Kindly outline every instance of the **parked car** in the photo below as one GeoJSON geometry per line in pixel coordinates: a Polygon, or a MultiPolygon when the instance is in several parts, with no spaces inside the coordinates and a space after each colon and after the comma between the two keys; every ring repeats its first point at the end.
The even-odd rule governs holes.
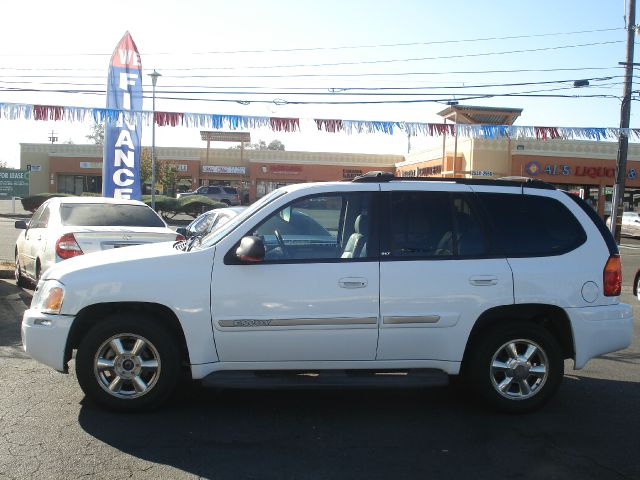
{"type": "Polygon", "coordinates": [[[15,222],[15,228],[22,229],[15,246],[15,277],[18,285],[25,286],[31,281],[37,281],[46,269],[63,260],[87,253],[127,246],[184,239],[167,225],[155,211],[140,201],[125,200],[97,197],[60,197],[49,199],[38,208],[28,223],[21,220],[15,222]]]}
{"type": "Polygon", "coordinates": [[[33,358],[65,373],[74,350],[77,380],[89,399],[113,410],[146,411],[163,403],[176,388],[183,374],[216,387],[405,386],[446,385],[450,376],[459,376],[472,390],[470,397],[501,411],[522,412],[540,407],[554,395],[563,378],[566,358],[579,370],[593,357],[626,348],[632,339],[633,312],[631,306],[620,302],[622,276],[618,246],[597,213],[584,201],[543,182],[465,179],[402,179],[378,173],[343,182],[289,185],[270,193],[198,242],[183,242],[105,251],[59,263],[44,273],[22,323],[23,345],[33,358]]]}
{"type": "Polygon", "coordinates": [[[202,195],[230,206],[236,206],[241,204],[241,200],[239,192],[235,187],[223,186],[202,186],[194,191],[177,194],[177,198],[193,195],[202,195]]]}
{"type": "MultiPolygon", "coordinates": [[[[620,235],[623,236],[636,237],[640,237],[640,213],[636,212],[623,212],[622,219],[620,227],[620,235]]],[[[606,222],[607,227],[610,228],[611,222],[611,218],[609,217],[606,222]]]]}
{"type": "Polygon", "coordinates": [[[206,235],[220,226],[221,226],[247,208],[244,206],[236,206],[238,207],[219,208],[208,211],[202,214],[185,227],[179,227],[175,230],[187,239],[196,236],[202,236],[206,235]]]}

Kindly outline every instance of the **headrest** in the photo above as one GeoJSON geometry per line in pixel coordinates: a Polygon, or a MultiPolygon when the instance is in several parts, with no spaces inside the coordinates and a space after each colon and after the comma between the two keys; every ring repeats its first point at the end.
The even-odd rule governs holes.
{"type": "Polygon", "coordinates": [[[357,216],[354,227],[355,227],[355,232],[358,233],[363,234],[367,234],[368,232],[368,216],[365,214],[361,214],[357,216]]]}

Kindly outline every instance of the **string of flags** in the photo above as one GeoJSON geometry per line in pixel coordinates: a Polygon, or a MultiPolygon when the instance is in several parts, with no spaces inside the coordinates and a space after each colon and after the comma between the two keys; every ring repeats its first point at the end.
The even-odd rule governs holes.
{"type": "MultiPolygon", "coordinates": [[[[100,108],[21,104],[0,102],[0,118],[7,120],[60,121],[75,122],[84,122],[90,120],[98,124],[120,121],[131,123],[140,120],[146,125],[151,125],[152,119],[157,126],[181,126],[205,129],[227,130],[270,129],[275,132],[301,132],[301,121],[307,119],[275,117],[193,113],[184,112],[134,111],[100,108]]],[[[618,140],[623,134],[630,138],[640,139],[640,128],[617,128],[613,127],[597,128],[498,125],[470,125],[466,124],[378,121],[334,119],[309,119],[314,122],[317,130],[330,133],[361,134],[382,133],[391,135],[397,133],[416,137],[420,136],[431,137],[452,136],[489,139],[508,138],[517,139],[534,138],[540,140],[564,139],[601,140],[618,140]]]]}

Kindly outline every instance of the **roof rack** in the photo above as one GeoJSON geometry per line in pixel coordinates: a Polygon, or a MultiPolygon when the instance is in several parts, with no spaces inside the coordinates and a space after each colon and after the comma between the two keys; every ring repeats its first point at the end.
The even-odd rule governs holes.
{"type": "Polygon", "coordinates": [[[381,171],[370,171],[358,176],[357,176],[352,179],[352,182],[361,183],[374,182],[386,182],[398,179],[393,173],[381,171]]]}
{"type": "Polygon", "coordinates": [[[395,177],[391,172],[375,171],[371,171],[356,177],[351,181],[357,183],[387,183],[391,181],[398,181],[403,182],[407,181],[436,182],[450,182],[468,185],[515,186],[525,188],[534,188],[548,190],[556,190],[555,186],[547,182],[526,177],[506,177],[491,179],[469,178],[437,177],[395,177]]]}

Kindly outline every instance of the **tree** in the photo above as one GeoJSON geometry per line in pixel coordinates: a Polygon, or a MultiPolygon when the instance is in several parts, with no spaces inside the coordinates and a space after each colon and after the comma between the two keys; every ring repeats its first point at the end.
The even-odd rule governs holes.
{"type": "Polygon", "coordinates": [[[8,162],[3,160],[0,160],[0,168],[9,168],[8,166],[8,162]]]}
{"type": "Polygon", "coordinates": [[[91,130],[91,134],[85,136],[87,139],[98,145],[104,145],[104,134],[105,136],[104,128],[104,124],[94,124],[91,130]]]}
{"type": "MultiPolygon", "coordinates": [[[[177,174],[177,165],[175,162],[167,161],[158,161],[156,158],[156,173],[155,177],[156,183],[159,183],[163,185],[165,192],[172,189],[175,185],[177,174]]],[[[143,148],[141,152],[140,161],[140,175],[141,185],[151,183],[152,179],[152,164],[151,151],[147,148],[143,148]]]]}
{"type": "Polygon", "coordinates": [[[143,148],[141,152],[140,159],[140,178],[142,186],[143,184],[151,182],[152,178],[152,164],[151,153],[148,148],[143,148]]]}
{"type": "MultiPolygon", "coordinates": [[[[245,144],[244,148],[248,150],[278,150],[285,151],[285,145],[279,140],[275,139],[268,144],[263,140],[259,140],[258,143],[253,143],[245,144]]],[[[240,145],[235,145],[237,146],[230,147],[230,149],[240,149],[240,145]]]]}
{"type": "Polygon", "coordinates": [[[285,149],[285,145],[279,140],[276,139],[274,140],[268,144],[267,149],[268,150],[279,150],[284,151],[285,149]]]}
{"type": "Polygon", "coordinates": [[[168,161],[169,162],[157,162],[157,180],[163,185],[165,193],[173,190],[175,186],[177,174],[176,173],[178,168],[176,163],[168,161]]]}

